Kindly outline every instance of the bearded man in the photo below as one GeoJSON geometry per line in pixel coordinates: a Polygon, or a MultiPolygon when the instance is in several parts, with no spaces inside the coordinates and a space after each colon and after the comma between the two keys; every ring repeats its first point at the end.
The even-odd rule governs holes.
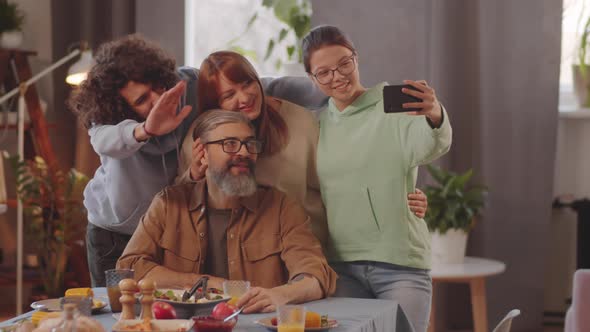
{"type": "Polygon", "coordinates": [[[157,195],[135,231],[117,264],[117,268],[135,269],[135,279],[149,278],[155,281],[159,288],[188,288],[203,275],[209,276],[209,287],[221,288],[225,279],[250,281],[253,286],[236,304],[244,307],[244,313],[276,311],[276,306],[287,303],[301,303],[319,299],[331,295],[335,290],[337,275],[329,266],[322,252],[321,245],[311,232],[309,218],[300,204],[276,189],[257,185],[254,174],[257,157],[263,150],[263,143],[255,138],[255,129],[246,116],[238,112],[211,110],[198,117],[193,137],[201,139],[206,148],[202,162],[207,167],[205,178],[197,182],[168,187],[157,195]]]}

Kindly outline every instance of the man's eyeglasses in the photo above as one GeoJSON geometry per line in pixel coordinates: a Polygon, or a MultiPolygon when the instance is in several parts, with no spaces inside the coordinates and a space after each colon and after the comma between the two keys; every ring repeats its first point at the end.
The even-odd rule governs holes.
{"type": "Polygon", "coordinates": [[[224,152],[231,154],[238,153],[241,149],[244,144],[248,152],[252,154],[258,154],[262,153],[263,149],[263,142],[255,139],[248,139],[243,141],[236,138],[228,138],[205,143],[206,145],[213,144],[217,144],[221,145],[224,152]]]}
{"type": "Polygon", "coordinates": [[[334,72],[337,71],[343,75],[348,75],[355,70],[355,58],[356,54],[352,54],[351,56],[347,58],[343,61],[339,63],[335,69],[324,69],[320,70],[314,74],[312,74],[320,84],[326,85],[332,82],[334,77],[334,72]]]}

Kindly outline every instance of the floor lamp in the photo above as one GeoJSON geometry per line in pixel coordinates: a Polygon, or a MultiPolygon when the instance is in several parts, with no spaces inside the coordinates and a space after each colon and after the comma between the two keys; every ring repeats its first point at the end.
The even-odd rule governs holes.
{"type": "MultiPolygon", "coordinates": [[[[2,104],[18,94],[20,94],[18,102],[17,130],[18,136],[18,155],[20,160],[23,161],[24,151],[24,132],[25,110],[26,109],[24,96],[28,87],[34,84],[40,79],[66,63],[81,54],[80,59],[70,67],[66,81],[70,84],[77,85],[84,81],[87,73],[93,64],[91,51],[82,43],[82,48],[74,50],[50,66],[26,81],[20,83],[19,87],[12,90],[6,94],[0,97],[0,104],[2,104]]],[[[17,199],[17,267],[16,280],[17,284],[16,291],[16,314],[20,315],[22,311],[23,277],[23,206],[21,200],[17,199]]]]}

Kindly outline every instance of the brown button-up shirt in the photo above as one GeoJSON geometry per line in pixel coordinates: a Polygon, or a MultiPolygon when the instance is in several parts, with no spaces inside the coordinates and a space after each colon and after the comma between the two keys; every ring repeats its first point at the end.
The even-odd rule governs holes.
{"type": "MultiPolygon", "coordinates": [[[[252,285],[268,288],[283,285],[297,275],[302,273],[312,275],[319,281],[325,296],[331,295],[335,290],[337,275],[329,266],[322,252],[321,244],[310,231],[310,220],[299,203],[274,188],[260,186],[253,196],[241,198],[238,208],[233,209],[227,230],[227,247],[229,279],[251,281],[252,285]]],[[[159,265],[180,272],[202,274],[208,246],[206,211],[206,181],[195,182],[168,187],[158,194],[142,219],[117,264],[117,268],[131,268],[135,270],[135,276],[138,280],[144,277],[150,270],[159,265]]]]}

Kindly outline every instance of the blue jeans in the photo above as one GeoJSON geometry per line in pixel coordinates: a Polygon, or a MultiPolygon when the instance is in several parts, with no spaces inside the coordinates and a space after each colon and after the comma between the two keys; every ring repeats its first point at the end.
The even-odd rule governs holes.
{"type": "Polygon", "coordinates": [[[339,274],[336,291],[334,296],[339,297],[372,298],[394,300],[398,302],[409,320],[412,324],[416,332],[423,332],[427,330],[431,306],[432,286],[432,281],[428,271],[420,269],[373,261],[357,261],[353,262],[347,262],[331,263],[331,267],[339,274]]]}

